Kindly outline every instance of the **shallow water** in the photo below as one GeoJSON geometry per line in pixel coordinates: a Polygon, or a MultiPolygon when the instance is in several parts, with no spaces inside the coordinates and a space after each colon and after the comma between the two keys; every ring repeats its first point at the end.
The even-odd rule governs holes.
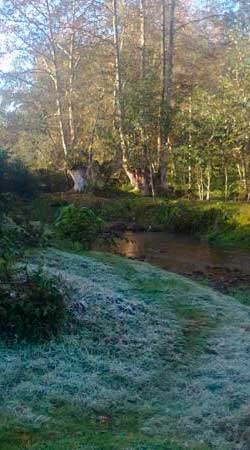
{"type": "Polygon", "coordinates": [[[220,284],[231,284],[235,286],[242,283],[245,287],[250,286],[250,252],[235,248],[225,249],[205,242],[201,242],[189,236],[185,236],[177,234],[172,234],[165,232],[126,232],[118,241],[116,246],[107,249],[110,251],[123,255],[127,257],[146,261],[152,264],[173,272],[180,273],[195,279],[206,278],[211,279],[220,289],[220,284]]]}

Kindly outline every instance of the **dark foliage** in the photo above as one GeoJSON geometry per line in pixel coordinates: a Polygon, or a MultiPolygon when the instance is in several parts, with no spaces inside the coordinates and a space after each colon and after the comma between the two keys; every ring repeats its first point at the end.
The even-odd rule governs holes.
{"type": "Polygon", "coordinates": [[[66,308],[63,295],[58,288],[56,280],[48,278],[40,271],[30,275],[24,272],[13,275],[0,284],[0,334],[2,338],[18,341],[22,340],[33,341],[44,341],[56,336],[61,329],[64,321],[66,308]]]}
{"type": "Polygon", "coordinates": [[[23,256],[27,249],[33,247],[40,247],[49,244],[50,236],[41,223],[27,220],[24,216],[15,217],[15,220],[9,215],[0,212],[0,274],[7,273],[7,274],[15,259],[23,256]]]}
{"type": "Polygon", "coordinates": [[[29,197],[33,195],[37,192],[38,188],[38,183],[36,178],[25,166],[21,160],[17,159],[11,160],[8,154],[5,150],[0,149],[0,192],[9,192],[16,193],[20,196],[24,196],[29,197]]]}
{"type": "Polygon", "coordinates": [[[35,173],[39,188],[39,191],[46,193],[63,192],[67,191],[74,186],[72,186],[72,181],[67,175],[65,171],[57,171],[50,169],[41,169],[35,173]]]}

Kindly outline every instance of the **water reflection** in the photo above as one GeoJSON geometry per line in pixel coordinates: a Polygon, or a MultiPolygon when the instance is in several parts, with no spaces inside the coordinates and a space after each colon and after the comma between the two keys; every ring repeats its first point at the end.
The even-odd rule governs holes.
{"type": "Polygon", "coordinates": [[[239,249],[226,249],[204,243],[187,236],[172,234],[161,232],[152,232],[141,233],[128,232],[117,242],[116,246],[110,250],[128,257],[145,260],[153,264],[172,271],[179,272],[192,272],[199,269],[203,272],[210,271],[211,269],[222,268],[238,269],[246,273],[250,273],[250,253],[239,249]]]}

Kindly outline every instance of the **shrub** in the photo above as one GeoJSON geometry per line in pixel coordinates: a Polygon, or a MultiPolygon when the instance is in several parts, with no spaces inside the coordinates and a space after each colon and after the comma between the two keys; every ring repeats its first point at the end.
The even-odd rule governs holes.
{"type": "Polygon", "coordinates": [[[193,225],[194,219],[194,213],[190,207],[182,203],[174,205],[169,205],[167,209],[166,228],[171,231],[185,233],[191,233],[193,225]]]}
{"type": "Polygon", "coordinates": [[[38,341],[45,340],[57,335],[61,328],[65,317],[66,307],[63,296],[57,286],[56,280],[46,277],[40,270],[30,275],[24,273],[14,274],[7,280],[0,284],[0,334],[2,337],[20,340],[38,341]]]}
{"type": "Polygon", "coordinates": [[[196,218],[195,222],[197,231],[208,231],[215,230],[218,228],[223,228],[227,227],[228,215],[224,209],[219,205],[215,205],[215,206],[202,210],[198,210],[196,213],[196,218]]]}
{"type": "Polygon", "coordinates": [[[7,278],[12,266],[13,262],[18,254],[20,250],[20,246],[18,245],[20,230],[18,226],[14,222],[14,221],[4,214],[1,214],[0,217],[0,272],[1,278],[7,278]]]}
{"type": "Polygon", "coordinates": [[[87,249],[91,248],[94,243],[103,236],[104,230],[104,224],[103,220],[96,215],[91,209],[84,207],[77,207],[73,205],[70,205],[65,207],[61,208],[60,214],[55,223],[55,227],[59,236],[59,237],[69,239],[73,241],[77,241],[81,243],[87,249]]]}
{"type": "Polygon", "coordinates": [[[44,245],[48,244],[50,236],[45,227],[39,222],[34,222],[26,220],[25,217],[20,217],[15,220],[10,216],[5,214],[0,214],[0,271],[7,270],[7,267],[11,261],[17,257],[22,256],[25,250],[30,247],[44,245]]]}
{"type": "Polygon", "coordinates": [[[21,160],[17,159],[11,159],[10,156],[6,150],[0,149],[0,192],[10,192],[18,194],[20,196],[31,196],[35,194],[38,189],[38,185],[36,177],[27,169],[21,160]]]}

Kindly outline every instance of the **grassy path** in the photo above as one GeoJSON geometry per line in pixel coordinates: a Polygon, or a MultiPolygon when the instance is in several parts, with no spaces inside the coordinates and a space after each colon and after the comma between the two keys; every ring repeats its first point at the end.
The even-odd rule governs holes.
{"type": "Polygon", "coordinates": [[[31,449],[47,450],[100,449],[148,449],[247,449],[250,445],[250,318],[250,310],[232,299],[178,276],[142,263],[97,253],[79,255],[51,250],[33,257],[30,265],[42,264],[49,273],[59,275],[69,288],[71,300],[69,307],[75,319],[67,325],[62,339],[43,345],[22,345],[10,349],[2,345],[0,351],[0,395],[1,405],[0,450],[31,449]]]}

